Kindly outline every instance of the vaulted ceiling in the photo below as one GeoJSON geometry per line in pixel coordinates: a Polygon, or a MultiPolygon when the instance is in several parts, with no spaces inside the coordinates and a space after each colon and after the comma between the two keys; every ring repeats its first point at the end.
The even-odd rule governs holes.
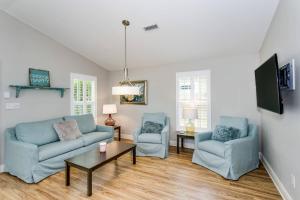
{"type": "Polygon", "coordinates": [[[128,29],[128,68],[145,67],[151,67],[206,58],[258,52],[278,4],[279,0],[0,0],[0,8],[10,15],[31,26],[58,42],[109,70],[122,69],[124,60],[124,29],[121,23],[122,19],[128,19],[131,23],[128,29]],[[143,27],[158,23],[159,29],[148,32],[144,31],[143,27]]]}

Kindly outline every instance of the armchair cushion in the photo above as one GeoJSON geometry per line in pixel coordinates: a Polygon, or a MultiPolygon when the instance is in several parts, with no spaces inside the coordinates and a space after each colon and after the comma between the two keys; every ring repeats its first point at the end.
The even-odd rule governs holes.
{"type": "Polygon", "coordinates": [[[142,133],[155,133],[160,134],[163,128],[163,125],[162,124],[149,121],[146,121],[143,126],[141,132],[142,133]]]}
{"type": "Polygon", "coordinates": [[[165,113],[160,113],[161,112],[157,113],[144,113],[143,117],[142,126],[143,124],[144,126],[145,122],[149,121],[161,124],[164,126],[165,126],[166,117],[165,113]]]}
{"type": "Polygon", "coordinates": [[[232,127],[236,128],[240,130],[240,137],[246,137],[248,134],[248,119],[246,118],[237,117],[221,116],[219,125],[227,126],[228,127],[232,127]]]}
{"type": "Polygon", "coordinates": [[[63,118],[67,121],[72,120],[76,120],[77,123],[81,133],[87,133],[92,132],[96,130],[96,126],[94,118],[92,114],[87,114],[83,115],[78,115],[70,116],[66,116],[63,118]]]}
{"type": "Polygon", "coordinates": [[[142,143],[146,143],[161,144],[162,142],[162,138],[161,134],[151,133],[143,133],[139,135],[138,138],[138,142],[142,143]]]}
{"type": "Polygon", "coordinates": [[[225,156],[225,143],[219,141],[213,140],[206,140],[202,142],[199,142],[198,145],[198,149],[215,155],[224,158],[225,156]]]}
{"type": "Polygon", "coordinates": [[[233,140],[239,138],[240,138],[240,130],[232,127],[221,126],[217,125],[212,135],[212,139],[215,140],[222,142],[227,142],[225,141],[233,140]]]}

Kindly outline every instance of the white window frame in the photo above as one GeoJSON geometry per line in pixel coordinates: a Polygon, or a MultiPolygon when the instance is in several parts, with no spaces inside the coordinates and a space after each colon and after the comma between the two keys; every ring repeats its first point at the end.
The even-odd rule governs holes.
{"type": "Polygon", "coordinates": [[[180,126],[180,120],[179,116],[180,110],[179,112],[180,106],[180,102],[178,101],[179,97],[179,79],[183,77],[189,76],[191,77],[200,76],[204,76],[208,79],[207,86],[207,93],[208,105],[207,128],[196,128],[195,132],[196,131],[198,132],[211,131],[211,74],[210,70],[200,70],[196,71],[178,72],[176,72],[176,130],[178,131],[182,131],[183,129],[184,128],[180,126]]]}
{"type": "MultiPolygon", "coordinates": [[[[94,93],[95,97],[95,112],[94,117],[96,122],[98,117],[97,106],[97,98],[98,100],[97,91],[97,78],[98,77],[89,75],[76,73],[71,73],[70,76],[70,86],[71,91],[70,100],[70,111],[71,115],[75,115],[74,111],[73,110],[74,104],[73,99],[74,93],[74,89],[73,80],[76,79],[82,80],[85,81],[94,81],[95,83],[95,89],[94,93]]],[[[87,96],[84,94],[86,94],[85,83],[83,86],[83,97],[87,96]]],[[[85,111],[86,107],[86,106],[83,106],[83,108],[85,111]]],[[[83,113],[87,113],[84,111],[83,111],[83,113]]]]}

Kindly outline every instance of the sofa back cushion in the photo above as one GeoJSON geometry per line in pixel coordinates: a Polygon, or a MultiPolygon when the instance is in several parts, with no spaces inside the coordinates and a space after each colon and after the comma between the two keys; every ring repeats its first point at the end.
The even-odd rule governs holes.
{"type": "Polygon", "coordinates": [[[58,122],[62,122],[64,120],[61,118],[55,118],[57,119],[53,119],[47,120],[34,122],[22,123],[16,125],[16,138],[20,141],[24,142],[38,145],[38,146],[58,141],[59,139],[57,134],[53,127],[53,124],[58,122]]]}
{"type": "Polygon", "coordinates": [[[142,126],[144,126],[145,122],[149,122],[148,121],[156,123],[161,124],[164,126],[165,126],[166,117],[165,113],[159,112],[157,113],[144,113],[143,117],[142,126]]]}
{"type": "Polygon", "coordinates": [[[228,127],[232,127],[236,128],[240,130],[240,138],[248,136],[248,120],[247,118],[237,117],[221,116],[219,125],[227,126],[228,127]]]}
{"type": "Polygon", "coordinates": [[[83,115],[80,115],[66,116],[63,118],[67,121],[72,120],[76,120],[77,123],[79,128],[80,132],[84,134],[84,133],[88,133],[93,132],[96,130],[96,126],[94,118],[92,114],[87,114],[83,115]]]}

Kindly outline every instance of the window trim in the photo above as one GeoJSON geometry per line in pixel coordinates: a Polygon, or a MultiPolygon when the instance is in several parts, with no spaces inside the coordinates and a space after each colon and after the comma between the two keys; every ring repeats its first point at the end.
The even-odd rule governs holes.
{"type": "Polygon", "coordinates": [[[208,92],[207,96],[208,100],[208,116],[207,122],[208,120],[207,128],[205,129],[195,130],[199,132],[210,131],[211,131],[212,124],[211,123],[212,112],[211,99],[211,71],[207,69],[205,69],[203,70],[190,71],[176,72],[176,131],[180,131],[182,130],[180,126],[179,117],[178,119],[179,106],[178,97],[179,99],[178,82],[180,77],[187,76],[195,76],[195,74],[199,74],[200,76],[204,76],[208,78],[207,89],[208,87],[208,92]]]}
{"type": "MultiPolygon", "coordinates": [[[[73,79],[77,79],[75,78],[85,81],[90,80],[95,82],[95,115],[95,120],[97,123],[98,115],[97,104],[98,99],[97,92],[97,78],[98,77],[89,75],[76,73],[71,73],[70,76],[70,91],[71,89],[70,96],[70,114],[73,115],[74,115],[73,110],[73,105],[74,107],[73,100],[73,94],[74,96],[73,87],[73,79]]],[[[83,88],[83,96],[86,96],[84,95],[86,91],[83,88]]]]}

